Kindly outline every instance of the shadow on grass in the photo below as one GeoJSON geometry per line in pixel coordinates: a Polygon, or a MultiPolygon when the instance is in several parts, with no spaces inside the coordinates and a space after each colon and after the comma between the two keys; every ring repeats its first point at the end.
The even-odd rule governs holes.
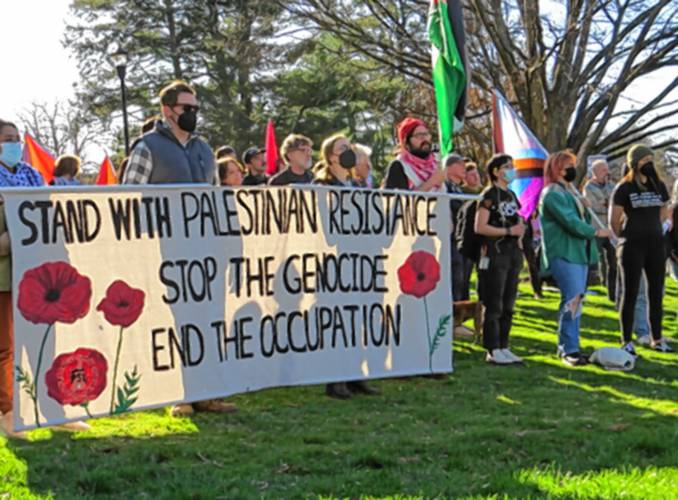
{"type": "MultiPolygon", "coordinates": [[[[34,433],[36,441],[0,444],[0,476],[10,497],[38,495],[69,497],[248,498],[253,497],[302,498],[318,496],[409,495],[430,497],[487,496],[535,497],[544,496],[607,498],[631,492],[632,496],[671,498],[678,487],[678,454],[674,442],[678,409],[675,373],[677,357],[648,353],[631,373],[606,372],[597,367],[567,368],[555,357],[556,335],[537,329],[549,325],[555,333],[557,300],[520,302],[512,337],[516,352],[527,356],[526,367],[496,367],[482,363],[483,348],[463,339],[455,343],[455,373],[445,381],[417,378],[376,381],[383,396],[337,401],[324,398],[321,386],[275,389],[228,398],[241,408],[236,415],[197,414],[191,419],[174,419],[164,410],[95,421],[91,432],[71,435],[44,430],[34,433]]],[[[584,346],[610,344],[612,308],[601,302],[584,308],[584,346]]]]}
{"type": "Polygon", "coordinates": [[[25,485],[31,493],[61,497],[128,496],[223,498],[262,496],[282,497],[384,495],[399,493],[430,496],[487,495],[503,493],[513,496],[552,494],[562,477],[578,477],[580,481],[600,481],[600,470],[661,471],[677,462],[673,444],[657,429],[675,429],[675,384],[657,384],[633,374],[606,373],[594,368],[574,370],[541,358],[529,360],[529,368],[500,368],[478,363],[476,348],[471,354],[457,352],[457,373],[446,381],[420,379],[379,381],[382,397],[361,397],[344,402],[322,398],[320,386],[279,389],[235,397],[242,411],[234,416],[198,415],[191,419],[174,419],[165,412],[149,412],[95,422],[92,432],[73,435],[42,430],[37,442],[9,444],[12,455],[26,464],[25,485]]]}

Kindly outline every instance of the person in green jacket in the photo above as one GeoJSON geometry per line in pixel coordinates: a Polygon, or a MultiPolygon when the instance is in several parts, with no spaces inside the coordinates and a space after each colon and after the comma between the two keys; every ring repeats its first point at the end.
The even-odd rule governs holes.
{"type": "Polygon", "coordinates": [[[581,354],[579,337],[581,309],[586,290],[588,266],[597,263],[598,255],[595,238],[610,237],[609,229],[596,229],[591,225],[586,200],[574,195],[571,184],[576,178],[576,157],[568,151],[562,151],[549,156],[546,162],[544,174],[544,188],[541,194],[539,205],[542,229],[542,271],[553,276],[561,293],[561,301],[559,311],[558,344],[558,352],[564,363],[574,367],[588,363],[586,357],[581,354]]]}

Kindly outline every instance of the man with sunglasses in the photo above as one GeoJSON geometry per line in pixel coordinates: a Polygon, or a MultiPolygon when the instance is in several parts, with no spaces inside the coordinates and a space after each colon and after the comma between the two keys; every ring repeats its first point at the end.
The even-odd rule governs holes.
{"type": "Polygon", "coordinates": [[[160,95],[162,119],[157,121],[153,130],[140,138],[133,147],[122,184],[151,184],[216,183],[216,165],[213,152],[209,145],[195,134],[199,108],[195,90],[185,82],[175,81],[161,90],[160,95]]]}
{"type": "MultiPolygon", "coordinates": [[[[215,184],[218,179],[215,159],[211,147],[195,134],[197,115],[199,108],[195,90],[184,82],[176,80],[161,90],[160,95],[162,119],[155,122],[155,128],[138,139],[133,148],[123,179],[123,184],[215,184]]],[[[188,404],[180,404],[173,407],[172,414],[178,416],[192,414],[194,410],[221,413],[228,413],[236,411],[235,406],[218,399],[214,399],[188,404]]]]}

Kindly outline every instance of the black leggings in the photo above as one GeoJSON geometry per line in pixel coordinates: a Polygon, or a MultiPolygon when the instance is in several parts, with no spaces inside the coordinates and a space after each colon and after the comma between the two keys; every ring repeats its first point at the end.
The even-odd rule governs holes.
{"type": "Polygon", "coordinates": [[[625,241],[620,244],[617,250],[618,271],[621,279],[619,280],[622,288],[620,292],[621,302],[621,314],[620,318],[622,333],[622,341],[628,344],[632,339],[635,306],[642,272],[644,269],[647,279],[648,286],[647,288],[650,330],[653,340],[659,340],[662,335],[662,320],[663,310],[662,306],[665,274],[665,263],[666,257],[663,237],[654,238],[634,239],[625,241]]]}
{"type": "Polygon", "coordinates": [[[490,264],[487,270],[478,270],[480,297],[485,307],[483,329],[483,345],[488,352],[500,348],[508,348],[510,332],[523,256],[515,240],[501,246],[501,251],[490,256],[490,264]]]}

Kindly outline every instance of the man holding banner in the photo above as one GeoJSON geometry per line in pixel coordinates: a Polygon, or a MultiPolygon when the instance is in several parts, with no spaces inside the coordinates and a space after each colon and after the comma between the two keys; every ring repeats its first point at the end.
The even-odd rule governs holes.
{"type": "MultiPolygon", "coordinates": [[[[160,95],[162,119],[156,122],[155,130],[144,135],[138,142],[131,154],[129,163],[123,180],[123,184],[149,184],[212,183],[217,175],[215,160],[210,146],[195,134],[197,114],[199,108],[195,90],[184,82],[176,81],[161,90],[160,95]]],[[[194,410],[227,413],[236,411],[235,406],[217,399],[173,406],[172,414],[176,416],[192,414],[194,410]]]]}

